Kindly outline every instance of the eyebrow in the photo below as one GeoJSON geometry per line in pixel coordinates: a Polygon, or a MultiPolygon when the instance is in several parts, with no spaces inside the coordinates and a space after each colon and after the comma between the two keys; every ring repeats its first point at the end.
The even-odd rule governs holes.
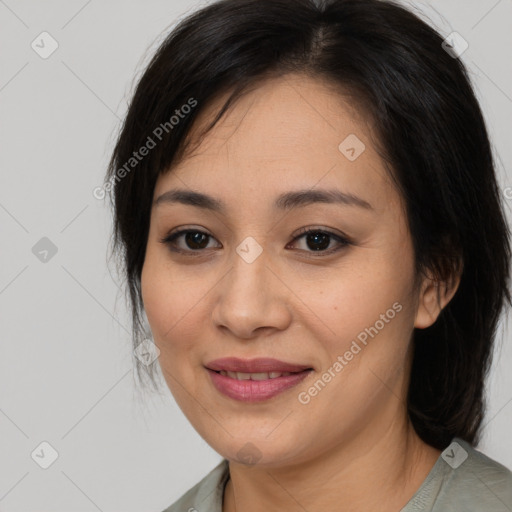
{"type": "MultiPolygon", "coordinates": [[[[274,204],[274,207],[281,210],[287,210],[316,203],[340,204],[350,206],[354,206],[370,210],[374,209],[368,202],[357,196],[334,189],[317,189],[313,190],[309,189],[286,192],[278,196],[274,204]]],[[[153,203],[153,207],[166,203],[178,203],[186,205],[190,205],[220,213],[222,214],[226,212],[226,206],[221,200],[205,194],[193,191],[181,189],[174,189],[166,192],[159,196],[153,203]]]]}

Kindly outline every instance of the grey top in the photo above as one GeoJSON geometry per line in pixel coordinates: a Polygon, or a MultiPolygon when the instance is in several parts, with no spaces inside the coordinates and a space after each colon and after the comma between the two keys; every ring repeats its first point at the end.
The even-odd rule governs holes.
{"type": "MultiPolygon", "coordinates": [[[[416,493],[400,512],[512,512],[512,472],[502,465],[476,450],[460,438],[454,438],[452,442],[442,453],[416,493]]],[[[172,505],[162,512],[222,512],[224,488],[229,478],[229,468],[227,459],[223,459],[213,470],[172,505]]]]}

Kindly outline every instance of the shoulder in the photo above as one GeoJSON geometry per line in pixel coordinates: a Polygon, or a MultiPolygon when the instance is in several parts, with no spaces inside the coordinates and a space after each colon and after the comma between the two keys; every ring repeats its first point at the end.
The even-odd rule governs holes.
{"type": "Polygon", "coordinates": [[[468,512],[480,512],[485,511],[502,512],[510,512],[512,508],[512,472],[504,466],[474,448],[468,443],[456,437],[452,442],[442,453],[431,472],[418,492],[410,503],[410,507],[406,511],[427,510],[434,512],[457,512],[461,510],[468,512]]]}
{"type": "Polygon", "coordinates": [[[507,506],[512,506],[512,472],[506,467],[477,450],[461,439],[455,438],[449,447],[444,451],[442,456],[445,461],[456,459],[458,457],[460,461],[460,466],[457,460],[453,467],[448,463],[450,468],[449,477],[453,487],[471,493],[486,497],[490,503],[497,500],[503,499],[507,506]],[[461,451],[461,456],[457,455],[456,451],[461,451]]]}
{"type": "Polygon", "coordinates": [[[218,465],[199,482],[178,499],[178,500],[162,512],[222,512],[222,504],[224,489],[226,483],[229,477],[229,467],[227,459],[223,459],[218,465]]]}

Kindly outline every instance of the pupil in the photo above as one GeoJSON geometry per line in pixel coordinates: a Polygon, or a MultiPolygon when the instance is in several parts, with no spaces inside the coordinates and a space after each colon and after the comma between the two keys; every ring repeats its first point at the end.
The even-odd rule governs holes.
{"type": "Polygon", "coordinates": [[[199,249],[203,248],[208,244],[201,244],[201,242],[205,242],[207,239],[207,235],[197,232],[190,232],[186,233],[186,242],[190,248],[195,249],[199,249]]]}
{"type": "Polygon", "coordinates": [[[329,245],[329,235],[321,233],[314,233],[316,234],[311,234],[307,236],[308,247],[313,250],[317,250],[326,249],[329,245]],[[315,245],[311,246],[309,243],[312,239],[314,244],[320,242],[320,245],[315,245]]]}

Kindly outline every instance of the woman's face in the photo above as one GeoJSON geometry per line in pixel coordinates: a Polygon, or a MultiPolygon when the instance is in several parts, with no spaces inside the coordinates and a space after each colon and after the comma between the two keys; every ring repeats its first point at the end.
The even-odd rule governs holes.
{"type": "MultiPolygon", "coordinates": [[[[370,139],[369,127],[341,97],[318,81],[296,76],[267,81],[241,99],[206,137],[199,148],[157,181],[142,279],[143,302],[155,342],[161,352],[159,361],[167,383],[179,406],[200,435],[223,457],[275,466],[309,459],[359,437],[377,436],[404,420],[408,373],[409,341],[414,327],[424,327],[431,322],[414,285],[413,250],[400,196],[393,187],[370,139]],[[271,358],[312,370],[272,379],[264,372],[275,367],[254,367],[250,382],[222,375],[208,368],[214,360],[229,357],[242,359],[271,358]],[[205,202],[171,199],[170,190],[201,193],[222,206],[214,210],[205,202]],[[161,240],[182,229],[191,231],[165,243],[161,240]]],[[[221,106],[217,103],[197,120],[196,128],[221,106]]]]}

